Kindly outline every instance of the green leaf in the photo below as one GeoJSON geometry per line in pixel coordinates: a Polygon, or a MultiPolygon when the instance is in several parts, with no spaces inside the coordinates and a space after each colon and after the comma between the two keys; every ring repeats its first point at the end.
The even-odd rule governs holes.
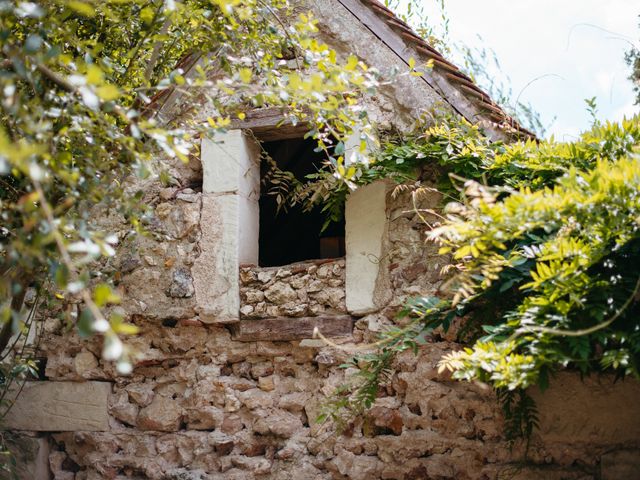
{"type": "Polygon", "coordinates": [[[112,289],[109,285],[105,283],[101,283],[95,287],[93,295],[93,299],[95,303],[98,307],[102,307],[108,304],[114,304],[120,302],[120,298],[112,289]]]}
{"type": "Polygon", "coordinates": [[[87,17],[91,17],[95,16],[95,11],[93,7],[88,3],[76,0],[67,0],[65,3],[69,8],[82,15],[87,17]]]}
{"type": "Polygon", "coordinates": [[[93,328],[94,318],[92,314],[89,309],[83,309],[77,322],[77,327],[78,333],[81,338],[87,338],[93,335],[93,328]]]}
{"type": "Polygon", "coordinates": [[[118,99],[120,97],[120,93],[119,89],[115,86],[110,84],[106,84],[96,88],[96,92],[99,97],[104,101],[110,101],[118,99]]]}

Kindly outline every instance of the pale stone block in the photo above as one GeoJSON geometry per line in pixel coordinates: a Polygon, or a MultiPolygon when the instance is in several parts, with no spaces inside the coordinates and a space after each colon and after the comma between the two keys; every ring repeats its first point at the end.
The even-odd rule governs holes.
{"type": "Polygon", "coordinates": [[[201,144],[201,156],[203,171],[203,193],[237,193],[249,199],[258,199],[260,192],[260,149],[258,144],[240,130],[232,130],[226,133],[217,135],[214,140],[204,137],[201,144]]]}
{"type": "Polygon", "coordinates": [[[640,408],[637,403],[640,396],[640,382],[632,378],[615,382],[613,375],[602,375],[585,378],[583,382],[577,374],[567,372],[559,374],[552,380],[548,389],[542,393],[533,388],[531,393],[538,406],[540,424],[539,433],[543,441],[569,444],[583,442],[596,445],[617,444],[632,444],[640,438],[640,408]]]}
{"type": "Polygon", "coordinates": [[[601,470],[601,480],[636,480],[640,472],[640,450],[636,449],[620,450],[604,454],[601,458],[600,464],[601,470]]]}
{"type": "Polygon", "coordinates": [[[233,130],[217,136],[214,141],[204,137],[201,146],[201,156],[203,168],[203,194],[222,194],[237,195],[238,207],[235,213],[235,220],[239,226],[237,256],[240,263],[258,264],[259,224],[260,171],[260,147],[254,139],[246,135],[240,130],[233,130]]]}
{"type": "Polygon", "coordinates": [[[259,257],[259,209],[258,198],[252,199],[248,199],[241,195],[238,200],[239,206],[239,239],[238,250],[239,263],[246,264],[257,265],[259,257]]]}
{"type": "Polygon", "coordinates": [[[13,430],[40,431],[109,431],[108,398],[111,391],[111,384],[106,382],[46,382],[27,382],[10,411],[3,419],[2,428],[13,430]]]}
{"type": "Polygon", "coordinates": [[[240,297],[239,290],[239,214],[239,195],[203,195],[202,202],[200,253],[192,268],[193,283],[195,290],[196,301],[200,320],[206,323],[233,323],[239,320],[240,297]]]}
{"type": "Polygon", "coordinates": [[[326,343],[324,340],[314,339],[304,339],[299,342],[299,347],[308,348],[322,348],[328,345],[326,343]]]}
{"type": "Polygon", "coordinates": [[[387,187],[385,182],[381,181],[356,189],[347,199],[345,212],[346,222],[346,304],[348,312],[357,315],[369,313],[377,309],[375,298],[376,284],[383,252],[383,240],[387,222],[386,209],[386,193],[387,187]]]}

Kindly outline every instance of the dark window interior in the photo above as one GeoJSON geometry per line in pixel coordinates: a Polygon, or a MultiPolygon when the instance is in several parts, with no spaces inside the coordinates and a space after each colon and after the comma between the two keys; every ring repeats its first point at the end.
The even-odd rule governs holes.
{"type": "MultiPolygon", "coordinates": [[[[318,207],[306,213],[299,205],[278,211],[275,196],[267,194],[273,187],[268,181],[261,183],[260,214],[259,261],[262,267],[285,265],[305,260],[342,257],[345,253],[345,230],[344,219],[339,222],[333,222],[322,232],[322,228],[327,215],[318,207]]],[[[306,176],[316,172],[321,168],[325,156],[324,152],[315,152],[316,142],[312,139],[296,138],[292,139],[263,142],[263,148],[276,163],[279,169],[292,172],[298,180],[304,181],[306,176]]],[[[269,169],[269,163],[262,161],[261,172],[263,180],[269,169]]]]}

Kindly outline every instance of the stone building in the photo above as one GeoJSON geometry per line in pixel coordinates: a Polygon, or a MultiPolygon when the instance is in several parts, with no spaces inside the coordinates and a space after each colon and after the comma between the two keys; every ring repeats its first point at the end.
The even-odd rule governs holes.
{"type": "MultiPolygon", "coordinates": [[[[603,377],[581,380],[570,372],[558,376],[544,395],[533,392],[539,403],[541,423],[526,454],[524,444],[509,445],[503,434],[503,418],[493,393],[482,386],[455,382],[436,370],[439,358],[458,346],[448,336],[436,337],[416,354],[408,352],[397,358],[397,373],[370,411],[342,435],[314,421],[324,400],[350,373],[339,367],[351,353],[312,338],[314,327],[343,347],[370,343],[381,330],[392,324],[406,297],[436,293],[445,261],[424,238],[424,227],[406,195],[392,195],[393,186],[382,181],[355,191],[347,200],[344,223],[320,238],[317,221],[292,214],[274,222],[270,202],[260,190],[261,169],[257,138],[277,162],[305,171],[305,164],[295,160],[312,156],[302,126],[280,125],[280,112],[267,109],[248,113],[246,119],[217,141],[202,140],[200,159],[167,165],[180,185],[164,189],[159,182],[145,184],[146,201],[156,209],[149,226],[154,235],[123,240],[112,268],[119,271],[127,318],[143,331],[130,342],[143,356],[130,376],[118,376],[112,364],[100,360],[100,339],[80,340],[53,319],[46,320],[43,347],[46,380],[27,384],[6,423],[15,436],[25,478],[68,480],[123,479],[368,479],[640,479],[640,384],[603,377]],[[287,243],[293,235],[299,246],[287,243]]],[[[406,72],[409,58],[433,61],[434,69],[421,77],[400,76],[366,104],[370,116],[379,127],[406,130],[427,110],[444,109],[483,125],[496,139],[516,134],[528,135],[470,80],[376,0],[310,0],[306,3],[320,21],[320,38],[341,53],[355,53],[369,65],[406,72]]],[[[436,193],[422,200],[421,208],[439,208],[440,198],[436,193]]],[[[125,230],[119,219],[104,215],[112,230],[125,230]]],[[[179,111],[179,97],[166,102],[179,111]]]]}

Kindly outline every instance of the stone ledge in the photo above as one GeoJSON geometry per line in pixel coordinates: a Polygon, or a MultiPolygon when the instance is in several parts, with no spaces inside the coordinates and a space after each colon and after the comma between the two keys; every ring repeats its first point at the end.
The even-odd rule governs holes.
{"type": "Polygon", "coordinates": [[[233,333],[232,338],[237,341],[249,342],[258,341],[286,341],[306,339],[312,338],[316,326],[325,337],[344,337],[352,334],[354,321],[352,317],[347,315],[340,316],[297,317],[282,317],[258,320],[243,320],[233,327],[233,333]]]}
{"type": "Polygon", "coordinates": [[[59,382],[43,381],[41,382],[27,382],[24,386],[12,408],[4,418],[0,428],[7,430],[40,431],[52,431],[56,432],[71,431],[109,431],[108,399],[112,389],[111,383],[105,382],[59,382]]]}

